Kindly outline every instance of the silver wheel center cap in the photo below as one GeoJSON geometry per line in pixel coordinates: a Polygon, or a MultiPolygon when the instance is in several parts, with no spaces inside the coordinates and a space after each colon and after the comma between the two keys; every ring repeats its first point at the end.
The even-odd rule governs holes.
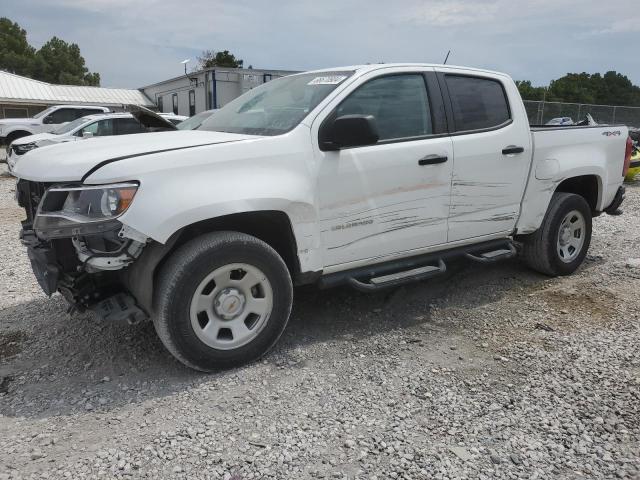
{"type": "Polygon", "coordinates": [[[231,320],[241,314],[244,309],[246,298],[238,289],[232,288],[226,288],[217,294],[214,304],[215,311],[218,316],[226,320],[231,320]]]}
{"type": "Polygon", "coordinates": [[[569,227],[564,227],[561,232],[560,237],[560,241],[561,245],[565,245],[566,244],[570,241],[571,235],[571,231],[569,227]]]}

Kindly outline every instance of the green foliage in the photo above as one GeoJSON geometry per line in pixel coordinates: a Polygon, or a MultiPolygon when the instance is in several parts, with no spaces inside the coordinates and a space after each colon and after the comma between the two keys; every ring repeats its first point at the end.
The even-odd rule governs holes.
{"type": "Polygon", "coordinates": [[[57,84],[100,86],[100,73],[92,73],[88,71],[78,45],[74,43],[70,44],[54,36],[37,51],[28,44],[25,30],[16,23],[4,17],[0,19],[0,69],[46,82],[57,84]]]}
{"type": "Polygon", "coordinates": [[[90,73],[86,67],[78,45],[74,43],[70,44],[54,36],[54,37],[44,44],[36,54],[36,63],[35,72],[38,79],[56,84],[79,85],[84,85],[97,86],[100,82],[100,76],[96,73],[90,73]]]}
{"type": "Polygon", "coordinates": [[[545,87],[533,87],[531,81],[524,81],[518,80],[515,82],[521,95],[523,99],[530,100],[543,100],[545,95],[545,87]]]}
{"type": "Polygon", "coordinates": [[[19,75],[31,76],[32,72],[35,49],[29,45],[26,35],[26,31],[17,24],[4,17],[0,19],[0,69],[6,70],[19,75]]]}
{"type": "Polygon", "coordinates": [[[202,69],[214,67],[242,68],[243,64],[243,60],[239,59],[236,59],[235,55],[231,54],[228,50],[220,51],[205,50],[198,58],[198,68],[202,69]]]}
{"type": "Polygon", "coordinates": [[[559,79],[551,81],[549,87],[533,87],[530,81],[517,81],[516,83],[524,100],[542,100],[575,103],[627,106],[640,106],[640,87],[634,85],[628,77],[615,71],[609,71],[602,75],[598,73],[592,74],[584,73],[569,73],[559,79]]]}

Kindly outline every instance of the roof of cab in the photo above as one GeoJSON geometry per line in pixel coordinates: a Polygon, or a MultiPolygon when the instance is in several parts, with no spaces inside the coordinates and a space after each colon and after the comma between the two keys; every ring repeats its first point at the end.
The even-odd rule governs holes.
{"type": "Polygon", "coordinates": [[[463,70],[480,73],[485,73],[495,75],[507,76],[507,74],[500,72],[490,70],[471,67],[439,64],[421,63],[380,63],[376,64],[367,64],[337,67],[321,69],[304,72],[301,73],[317,73],[343,71],[352,71],[360,73],[364,73],[381,69],[390,68],[415,67],[437,68],[463,70]]]}

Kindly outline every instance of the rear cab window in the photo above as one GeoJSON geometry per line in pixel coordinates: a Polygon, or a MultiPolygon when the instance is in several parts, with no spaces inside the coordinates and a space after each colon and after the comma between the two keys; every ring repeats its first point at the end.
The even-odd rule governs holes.
{"type": "Polygon", "coordinates": [[[500,128],[511,122],[511,114],[505,90],[501,82],[495,79],[467,75],[445,74],[444,78],[450,99],[455,132],[468,132],[500,128]]]}

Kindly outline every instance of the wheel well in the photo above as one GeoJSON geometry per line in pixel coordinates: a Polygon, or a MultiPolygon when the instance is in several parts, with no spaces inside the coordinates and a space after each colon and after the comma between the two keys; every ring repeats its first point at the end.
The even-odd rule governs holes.
{"type": "Polygon", "coordinates": [[[560,183],[556,189],[557,192],[573,193],[582,196],[587,201],[593,212],[596,211],[599,195],[599,181],[597,175],[585,175],[566,179],[560,183]]]}
{"type": "Polygon", "coordinates": [[[185,227],[176,243],[176,247],[202,234],[217,231],[227,230],[239,232],[254,236],[268,244],[283,258],[293,278],[300,272],[300,266],[297,254],[297,247],[290,220],[284,212],[278,211],[257,211],[232,214],[202,221],[185,227]]]}
{"type": "Polygon", "coordinates": [[[19,138],[21,138],[25,136],[31,135],[31,133],[27,131],[21,130],[11,131],[6,137],[7,141],[7,144],[9,144],[13,141],[19,138]]]}

